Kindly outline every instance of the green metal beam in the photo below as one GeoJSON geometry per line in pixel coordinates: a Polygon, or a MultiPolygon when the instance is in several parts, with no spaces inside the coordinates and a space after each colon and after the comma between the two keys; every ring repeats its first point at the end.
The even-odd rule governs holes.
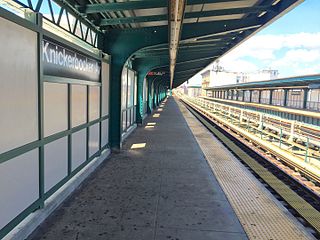
{"type": "Polygon", "coordinates": [[[206,39],[202,40],[202,39],[191,41],[190,40],[188,41],[181,42],[180,45],[185,45],[190,44],[188,45],[193,45],[201,43],[208,43],[206,44],[215,43],[224,42],[232,40],[232,37],[227,37],[229,38],[225,37],[219,37],[221,38],[213,39],[206,39]]]}
{"type": "Polygon", "coordinates": [[[176,70],[177,72],[181,72],[188,71],[190,69],[202,69],[204,68],[211,63],[210,59],[208,62],[208,60],[206,61],[194,62],[190,64],[191,63],[187,64],[181,64],[176,66],[176,70]]]}
{"type": "MultiPolygon", "coordinates": [[[[222,50],[226,48],[226,45],[221,46],[217,45],[205,45],[203,46],[190,46],[179,48],[179,55],[181,54],[196,53],[211,52],[218,50],[222,50]]],[[[157,51],[139,52],[135,53],[134,57],[137,58],[154,57],[165,56],[169,56],[169,50],[167,49],[162,49],[157,51]]]]}
{"type": "Polygon", "coordinates": [[[184,70],[178,71],[174,71],[176,72],[174,73],[179,75],[181,73],[191,72],[195,72],[196,70],[196,72],[203,69],[203,67],[198,67],[200,68],[195,68],[184,70]]]}
{"type": "MultiPolygon", "coordinates": [[[[259,6],[255,7],[246,7],[240,8],[222,9],[207,11],[189,12],[184,14],[184,19],[205,17],[220,16],[227,15],[240,14],[259,13],[257,12],[267,11],[269,6],[259,6]]],[[[161,21],[168,20],[168,17],[166,13],[162,15],[141,16],[133,17],[118,18],[110,19],[103,19],[100,24],[100,26],[115,25],[122,24],[135,23],[144,22],[157,21],[161,21]]]]}
{"type": "MultiPolygon", "coordinates": [[[[135,1],[121,2],[107,3],[89,4],[82,6],[78,5],[76,6],[80,12],[88,14],[103,12],[112,12],[129,10],[144,9],[157,8],[168,7],[168,1],[162,0],[151,0],[147,1],[135,1]]],[[[187,3],[188,5],[203,4],[213,3],[224,2],[235,2],[239,1],[240,2],[244,0],[189,0],[187,3]]],[[[270,2],[272,0],[265,0],[270,2]]]]}
{"type": "Polygon", "coordinates": [[[163,7],[167,7],[168,4],[167,1],[159,0],[155,0],[151,1],[137,1],[119,2],[107,3],[89,4],[85,6],[77,6],[78,9],[82,12],[87,14],[103,12],[112,12],[129,10],[144,9],[156,8],[163,7]]]}
{"type": "Polygon", "coordinates": [[[196,44],[191,44],[179,46],[179,49],[184,49],[182,50],[189,49],[200,48],[198,49],[206,48],[211,49],[213,46],[213,48],[217,48],[226,47],[229,43],[225,41],[222,43],[216,44],[218,43],[212,44],[200,44],[202,43],[196,44]]]}
{"type": "Polygon", "coordinates": [[[185,40],[184,42],[188,41],[192,41],[207,40],[207,39],[212,40],[216,40],[214,39],[220,40],[222,38],[228,38],[233,37],[237,34],[235,33],[226,33],[222,34],[216,35],[211,35],[197,38],[190,40],[185,40]]]}
{"type": "Polygon", "coordinates": [[[174,81],[179,81],[179,79],[188,79],[195,75],[198,71],[194,71],[196,72],[192,72],[187,74],[182,74],[184,75],[180,74],[174,76],[174,81]]]}
{"type": "MultiPolygon", "coordinates": [[[[197,37],[199,38],[181,40],[180,43],[180,45],[191,44],[208,43],[208,44],[212,42],[212,43],[216,42],[223,41],[223,42],[232,40],[235,37],[240,33],[225,33],[227,34],[214,33],[219,35],[208,35],[197,37]]],[[[153,50],[161,48],[165,48],[168,49],[168,43],[162,43],[164,44],[159,44],[146,47],[140,50],[139,51],[139,52],[143,52],[149,50],[153,50]]]]}
{"type": "Polygon", "coordinates": [[[181,62],[177,62],[176,65],[179,65],[189,63],[198,62],[210,60],[218,58],[220,56],[211,56],[209,57],[195,58],[195,59],[183,61],[181,62]]]}
{"type": "Polygon", "coordinates": [[[256,29],[260,27],[263,23],[259,18],[253,17],[255,18],[249,18],[233,20],[226,20],[216,21],[214,25],[212,22],[202,22],[194,24],[195,23],[190,23],[184,24],[181,39],[183,40],[197,38],[214,36],[220,35],[223,33],[233,33],[250,29],[256,29]]]}
{"type": "Polygon", "coordinates": [[[117,25],[121,24],[134,23],[148,22],[159,21],[163,21],[168,20],[168,19],[167,15],[152,15],[150,16],[146,16],[128,17],[121,18],[105,19],[101,20],[100,25],[101,26],[117,25]]]}
{"type": "MultiPolygon", "coordinates": [[[[224,43],[217,44],[219,43],[213,44],[191,44],[179,46],[179,49],[184,50],[189,49],[200,48],[198,49],[205,48],[209,48],[211,49],[212,47],[217,48],[226,47],[227,44],[228,46],[228,42],[224,42],[224,43]]],[[[155,53],[155,54],[160,52],[169,51],[169,48],[167,47],[161,47],[163,48],[150,49],[152,48],[147,49],[143,49],[137,52],[136,55],[138,55],[142,54],[142,55],[146,53],[148,54],[155,53]]]]}

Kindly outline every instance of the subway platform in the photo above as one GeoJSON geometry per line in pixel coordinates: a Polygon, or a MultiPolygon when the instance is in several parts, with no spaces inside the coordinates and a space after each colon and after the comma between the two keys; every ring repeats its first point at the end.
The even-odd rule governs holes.
{"type": "Polygon", "coordinates": [[[144,126],[138,128],[132,135],[128,137],[120,153],[114,154],[88,179],[74,195],[69,199],[43,224],[31,235],[29,239],[102,239],[141,240],[160,239],[247,239],[246,235],[226,197],[209,167],[200,148],[173,98],[169,98],[161,107],[147,118],[144,126]]]}
{"type": "Polygon", "coordinates": [[[31,235],[28,239],[70,239],[151,240],[155,239],[159,240],[250,239],[312,239],[312,235],[305,231],[300,223],[284,208],[273,197],[253,175],[234,158],[186,109],[181,103],[171,97],[145,119],[145,124],[137,129],[127,138],[122,151],[113,154],[58,210],[31,235]]]}

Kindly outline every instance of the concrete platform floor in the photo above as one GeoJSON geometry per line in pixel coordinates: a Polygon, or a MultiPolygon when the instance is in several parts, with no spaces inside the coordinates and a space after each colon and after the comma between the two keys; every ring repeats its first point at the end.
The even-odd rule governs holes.
{"type": "Polygon", "coordinates": [[[154,112],[161,115],[151,115],[145,120],[146,124],[135,131],[126,141],[121,152],[111,156],[82,186],[75,194],[71,197],[43,224],[28,239],[80,239],[141,240],[186,240],[219,239],[247,239],[246,235],[226,197],[209,167],[200,148],[173,98],[169,98],[164,107],[154,112]],[[146,145],[141,148],[131,149],[132,144],[145,143],[146,145]]]}

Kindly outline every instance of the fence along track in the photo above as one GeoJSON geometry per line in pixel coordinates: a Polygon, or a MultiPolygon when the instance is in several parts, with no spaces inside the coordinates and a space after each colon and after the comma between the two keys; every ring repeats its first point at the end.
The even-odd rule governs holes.
{"type": "MultiPolygon", "coordinates": [[[[295,156],[288,154],[286,150],[277,148],[271,144],[267,145],[262,141],[258,138],[253,135],[248,133],[241,128],[232,124],[228,124],[227,119],[222,119],[208,111],[203,107],[199,107],[197,103],[195,105],[194,103],[184,99],[186,101],[190,104],[195,106],[203,115],[215,122],[224,128],[228,128],[228,129],[244,139],[246,139],[250,142],[263,149],[270,153],[292,168],[298,170],[298,172],[307,177],[314,182],[320,184],[320,170],[317,168],[305,163],[300,157],[295,156]]],[[[320,197],[320,191],[319,187],[311,185],[309,180],[307,187],[305,184],[301,179],[302,178],[292,177],[297,181],[314,192],[314,194],[320,197]]],[[[261,131],[254,127],[254,123],[250,120],[249,121],[250,128],[256,129],[257,131],[261,131]]],[[[263,134],[267,135],[272,136],[273,134],[264,131],[263,134]]],[[[291,142],[290,144],[293,146],[297,146],[298,144],[291,142]]],[[[313,150],[309,149],[309,153],[314,152],[313,150]]],[[[244,144],[249,145],[245,141],[244,144]]],[[[318,166],[319,166],[318,159],[317,161],[318,166]]],[[[286,141],[281,141],[284,143],[286,141]]],[[[302,149],[304,147],[299,147],[302,149]]],[[[282,166],[277,166],[280,168],[282,166]]]]}

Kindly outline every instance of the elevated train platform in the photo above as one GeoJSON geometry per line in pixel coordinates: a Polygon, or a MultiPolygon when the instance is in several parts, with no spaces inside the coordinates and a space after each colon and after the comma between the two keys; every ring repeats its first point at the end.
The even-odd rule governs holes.
{"type": "MultiPolygon", "coordinates": [[[[283,151],[290,148],[297,158],[305,157],[304,166],[317,167],[319,162],[319,106],[320,86],[316,76],[306,78],[302,87],[298,79],[280,80],[281,85],[296,82],[295,88],[275,89],[209,89],[212,95],[198,101],[197,106],[204,112],[197,116],[195,109],[171,97],[175,88],[261,30],[303,2],[303,0],[127,0],[0,0],[0,189],[0,239],[138,239],[310,239],[319,236],[319,198],[310,203],[292,201],[304,214],[297,214],[279,201],[256,178],[237,159],[244,156],[254,165],[253,157],[243,152],[235,138],[230,140],[227,132],[219,134],[213,133],[217,126],[205,123],[202,118],[211,114],[210,105],[219,98],[221,107],[217,114],[225,115],[223,123],[235,123],[243,111],[239,125],[247,125],[249,130],[263,137],[281,145],[283,151]],[[285,121],[267,115],[277,110],[287,117],[285,121]],[[274,107],[255,113],[250,112],[257,107],[274,107]],[[275,106],[265,105],[266,99],[275,99],[275,106]],[[189,110],[208,128],[210,133],[190,114],[189,110]],[[316,206],[314,211],[309,211],[311,205],[316,206]],[[257,125],[261,119],[264,125],[257,125]],[[239,105],[247,105],[239,110],[239,105]]],[[[293,199],[290,187],[278,179],[267,169],[256,167],[270,180],[279,184],[278,190],[287,193],[286,198],[293,199]]],[[[302,175],[297,175],[305,183],[319,193],[319,186],[302,175]]],[[[317,179],[320,174],[311,174],[317,179]]],[[[295,186],[299,190],[303,185],[295,186]]]]}
{"type": "Polygon", "coordinates": [[[145,124],[128,137],[123,146],[123,151],[112,155],[81,187],[74,196],[69,199],[43,224],[27,239],[131,239],[147,240],[154,239],[182,239],[186,240],[197,239],[313,239],[312,235],[307,232],[303,227],[228,150],[176,99],[170,97],[153,114],[146,118],[145,124]]]}
{"type": "Polygon", "coordinates": [[[215,101],[237,107],[254,110],[288,119],[320,126],[320,116],[319,112],[320,108],[320,75],[310,75],[308,76],[299,76],[265,81],[251,82],[218,86],[205,88],[205,94],[204,99],[215,101]]]}

